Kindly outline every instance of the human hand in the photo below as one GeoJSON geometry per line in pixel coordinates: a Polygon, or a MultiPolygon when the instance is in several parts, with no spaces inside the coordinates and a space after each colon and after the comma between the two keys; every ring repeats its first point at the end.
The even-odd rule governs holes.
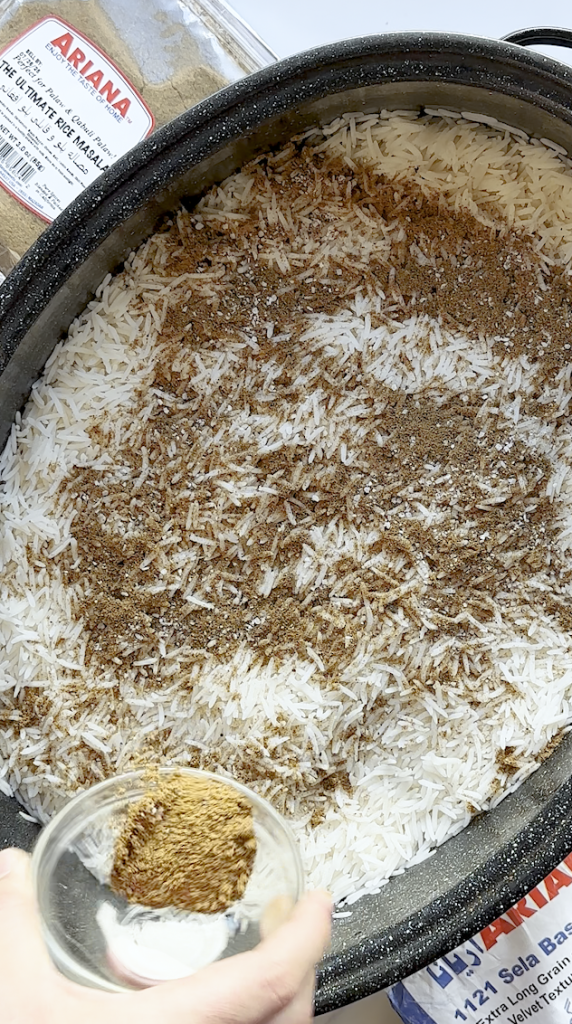
{"type": "Polygon", "coordinates": [[[120,1024],[307,1024],[311,1019],[315,964],[321,957],[329,941],[331,925],[331,899],[327,893],[317,892],[307,894],[292,911],[291,915],[253,950],[215,963],[188,978],[125,994],[111,994],[80,986],[61,976],[52,964],[43,941],[30,876],[29,857],[19,850],[0,851],[0,1003],[2,1024],[120,1024]]]}

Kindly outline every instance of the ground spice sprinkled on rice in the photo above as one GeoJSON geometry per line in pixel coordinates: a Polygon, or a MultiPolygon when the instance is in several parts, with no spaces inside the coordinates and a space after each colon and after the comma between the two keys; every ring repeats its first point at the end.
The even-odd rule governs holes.
{"type": "Polygon", "coordinates": [[[253,163],[162,224],[115,278],[108,278],[51,359],[1,459],[4,536],[1,545],[0,787],[11,789],[43,820],[77,788],[143,762],[192,765],[234,775],[271,800],[295,828],[311,881],[350,901],[422,857],[533,772],[572,721],[572,630],[568,607],[572,584],[572,433],[569,425],[572,225],[572,173],[564,154],[504,127],[445,112],[348,116],[253,163]]]}

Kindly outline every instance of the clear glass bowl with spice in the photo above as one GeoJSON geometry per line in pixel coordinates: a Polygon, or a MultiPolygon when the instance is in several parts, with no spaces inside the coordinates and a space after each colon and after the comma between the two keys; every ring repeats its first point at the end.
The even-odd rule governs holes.
{"type": "Polygon", "coordinates": [[[303,892],[304,880],[299,850],[288,826],[270,804],[236,781],[193,769],[161,768],[151,772],[143,770],[107,780],[73,798],[41,833],[33,855],[34,883],[47,946],[58,969],[79,983],[112,991],[125,991],[188,975],[214,961],[255,947],[264,932],[264,923],[279,903],[293,904],[303,892]]]}

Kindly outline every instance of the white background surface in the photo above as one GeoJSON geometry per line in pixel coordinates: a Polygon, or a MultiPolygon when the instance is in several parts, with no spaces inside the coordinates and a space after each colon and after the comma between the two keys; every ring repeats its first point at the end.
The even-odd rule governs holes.
{"type": "MultiPolygon", "coordinates": [[[[457,32],[499,38],[515,30],[538,25],[546,25],[572,28],[572,3],[568,0],[473,0],[469,2],[461,0],[390,0],[280,0],[230,0],[235,9],[280,57],[315,46],[353,36],[390,32],[419,30],[457,32]]],[[[397,1024],[400,1018],[390,1009],[386,996],[382,993],[335,1013],[318,1019],[325,1024],[397,1024]]],[[[572,63],[572,52],[560,49],[544,48],[543,52],[572,63]]]]}
{"type": "Polygon", "coordinates": [[[500,37],[515,30],[538,25],[572,27],[572,5],[569,0],[479,0],[400,0],[307,0],[230,0],[235,9],[280,57],[291,53],[347,37],[384,32],[412,30],[446,31],[500,37]]]}

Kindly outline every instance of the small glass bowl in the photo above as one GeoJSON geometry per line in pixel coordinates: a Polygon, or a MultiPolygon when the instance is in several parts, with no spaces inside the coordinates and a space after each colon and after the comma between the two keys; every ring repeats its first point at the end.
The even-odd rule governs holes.
{"type": "Polygon", "coordinates": [[[47,947],[56,966],[69,978],[81,984],[115,992],[137,989],[188,975],[214,961],[253,948],[260,941],[265,915],[276,913],[276,906],[292,906],[304,891],[304,877],[299,851],[290,829],[270,804],[242,785],[221,775],[185,768],[159,768],[160,777],[190,775],[229,784],[251,803],[257,846],[253,869],[243,898],[221,914],[197,914],[169,908],[160,911],[129,903],[108,887],[116,838],[121,830],[129,807],[149,790],[144,771],[117,776],[92,787],[71,800],[41,833],[33,854],[32,866],[34,882],[47,947]]]}

